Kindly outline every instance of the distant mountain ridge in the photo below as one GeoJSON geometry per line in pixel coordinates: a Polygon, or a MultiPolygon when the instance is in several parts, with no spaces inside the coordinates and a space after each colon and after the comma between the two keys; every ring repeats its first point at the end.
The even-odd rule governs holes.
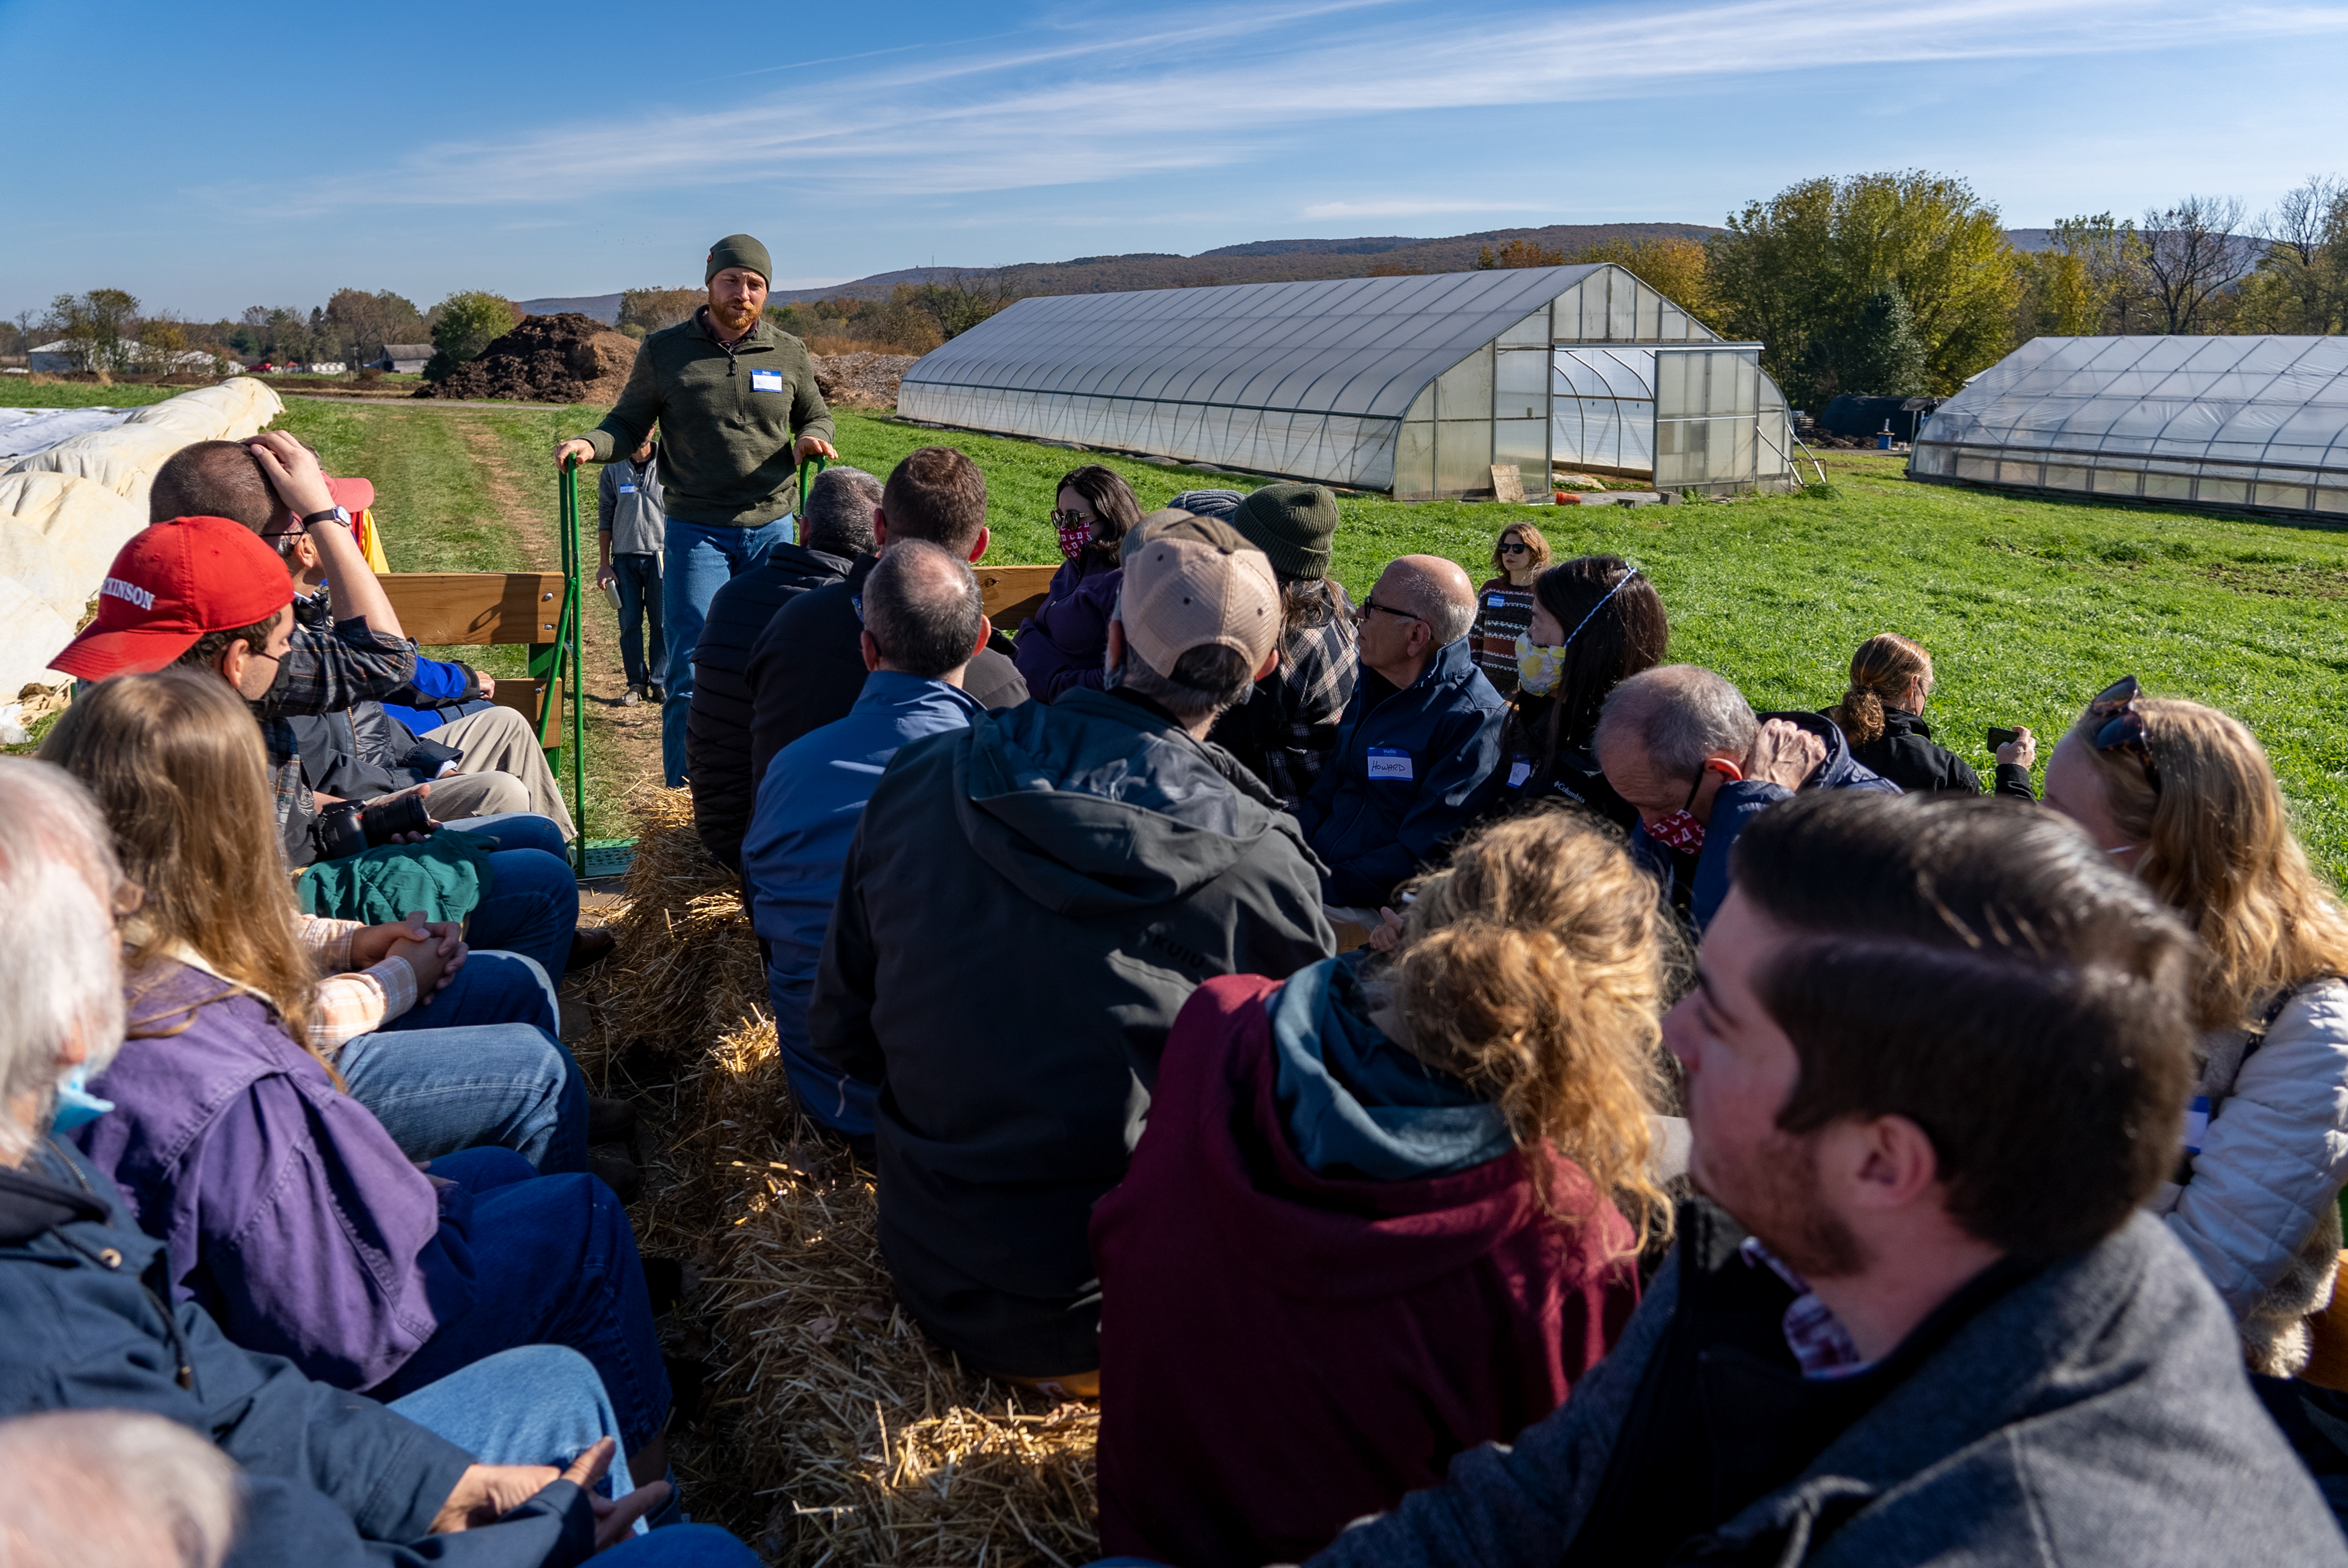
{"type": "MultiPolygon", "coordinates": [[[[770,297],[776,304],[842,297],[884,301],[897,286],[1002,277],[1020,294],[1049,295],[1345,278],[1382,272],[1441,272],[1471,270],[1481,251],[1519,239],[1570,256],[1608,240],[1636,242],[1666,238],[1705,239],[1724,231],[1716,227],[1685,223],[1571,224],[1498,230],[1439,238],[1400,236],[1266,240],[1223,246],[1189,256],[1159,252],[1086,256],[1056,262],[1019,263],[1000,268],[941,266],[912,267],[874,274],[827,288],[776,291],[770,297]]],[[[623,297],[617,292],[595,296],[551,297],[516,302],[524,312],[540,315],[572,310],[615,323],[623,297]]],[[[2006,231],[2015,249],[2030,252],[2053,248],[2051,230],[2018,229],[2006,231]]]]}

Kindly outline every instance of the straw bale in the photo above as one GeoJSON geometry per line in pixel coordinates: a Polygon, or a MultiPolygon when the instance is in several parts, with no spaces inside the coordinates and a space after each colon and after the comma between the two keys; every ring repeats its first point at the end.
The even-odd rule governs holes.
{"type": "Polygon", "coordinates": [[[1074,1565],[1097,1556],[1092,1479],[1097,1411],[1081,1402],[1059,1405],[973,1373],[925,1337],[897,1300],[878,1244],[875,1178],[793,1107],[739,895],[698,846],[684,792],[652,791],[633,801],[639,839],[615,971],[592,999],[606,1036],[670,1042],[678,1071],[672,1138],[651,1173],[637,1225],[647,1251],[692,1257],[701,1273],[695,1309],[707,1331],[716,1399],[711,1419],[671,1442],[694,1514],[727,1524],[775,1563],[1074,1565]],[[694,1020],[675,1030],[646,1023],[644,1010],[694,1020]],[[702,1021],[728,1007],[738,1009],[720,1029],[702,1021]]]}

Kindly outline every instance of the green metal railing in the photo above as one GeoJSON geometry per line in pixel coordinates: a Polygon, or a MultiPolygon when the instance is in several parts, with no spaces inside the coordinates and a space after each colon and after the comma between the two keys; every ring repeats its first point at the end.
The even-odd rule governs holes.
{"type": "Polygon", "coordinates": [[[585,801],[584,696],[582,636],[583,609],[577,471],[580,460],[574,456],[564,461],[560,474],[560,532],[564,592],[555,639],[557,682],[549,689],[559,691],[568,712],[572,809],[577,835],[573,841],[574,869],[582,876],[587,873],[590,845],[585,801]]]}

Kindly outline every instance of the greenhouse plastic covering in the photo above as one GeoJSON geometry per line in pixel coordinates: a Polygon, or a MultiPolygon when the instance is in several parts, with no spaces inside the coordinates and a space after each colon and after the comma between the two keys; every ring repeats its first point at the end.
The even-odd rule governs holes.
{"type": "Polygon", "coordinates": [[[2348,513],[2348,338],[2278,336],[2037,338],[1974,379],[1931,416],[1919,436],[1909,465],[1911,477],[2198,505],[2295,512],[2348,513]]]}
{"type": "Polygon", "coordinates": [[[1609,427],[1607,467],[1650,468],[1658,415],[1652,378],[1658,345],[1715,345],[1716,335],[1619,266],[1595,265],[1035,298],[1020,301],[922,359],[903,378],[898,412],[917,420],[1391,492],[1403,498],[1492,494],[1494,464],[1516,464],[1529,494],[1546,497],[1551,462],[1581,461],[1584,428],[1609,427]],[[1649,344],[1604,368],[1569,366],[1560,343],[1649,344]]]}

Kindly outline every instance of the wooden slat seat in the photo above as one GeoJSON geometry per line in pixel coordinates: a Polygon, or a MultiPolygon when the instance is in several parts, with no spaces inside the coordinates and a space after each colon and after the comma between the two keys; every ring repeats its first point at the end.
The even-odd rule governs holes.
{"type": "Polygon", "coordinates": [[[985,612],[996,627],[1007,632],[1015,632],[1022,620],[1032,615],[1042,603],[1048,586],[1058,567],[1051,565],[991,565],[975,568],[985,612]]]}
{"type": "Polygon", "coordinates": [[[559,751],[562,692],[556,677],[557,637],[564,590],[562,575],[550,572],[476,573],[392,573],[379,578],[406,633],[425,646],[520,644],[530,649],[530,679],[497,681],[492,701],[521,712],[532,724],[543,747],[559,751]]]}

